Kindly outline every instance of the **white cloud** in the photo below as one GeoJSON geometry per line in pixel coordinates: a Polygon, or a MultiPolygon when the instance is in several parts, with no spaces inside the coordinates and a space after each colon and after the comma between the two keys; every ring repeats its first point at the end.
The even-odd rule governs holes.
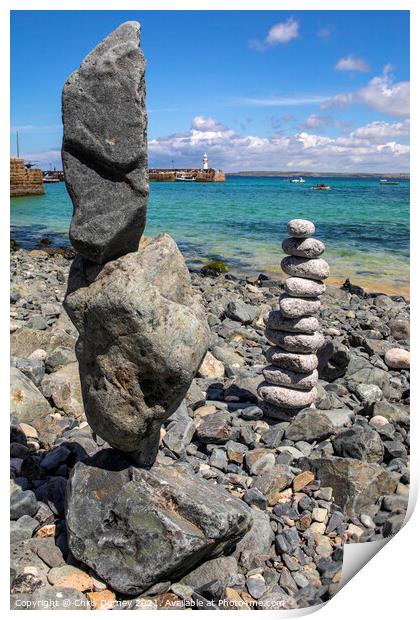
{"type": "Polygon", "coordinates": [[[396,143],[397,142],[393,141],[387,143],[383,145],[379,145],[378,148],[381,151],[388,151],[395,154],[400,155],[405,155],[409,153],[410,149],[408,145],[396,143]]]}
{"type": "MultiPolygon", "coordinates": [[[[368,171],[387,172],[408,170],[410,149],[407,143],[409,131],[409,120],[394,122],[376,121],[357,128],[348,134],[332,137],[318,134],[316,125],[320,117],[311,114],[306,121],[313,125],[295,133],[283,134],[275,134],[269,137],[254,135],[239,134],[214,118],[199,115],[192,119],[191,128],[187,131],[162,137],[149,141],[149,161],[151,167],[169,167],[172,159],[177,167],[199,166],[204,152],[208,153],[210,165],[227,171],[252,170],[277,170],[348,171],[368,171]]],[[[25,153],[25,160],[38,161],[41,168],[46,169],[51,165],[61,168],[61,154],[59,149],[52,149],[48,151],[25,153]]],[[[337,125],[331,118],[332,124],[337,125]]]]}
{"type": "Polygon", "coordinates": [[[340,59],[335,66],[335,69],[341,71],[349,71],[368,72],[370,69],[366,62],[362,59],[350,54],[349,56],[340,59]]]}
{"type": "Polygon", "coordinates": [[[391,73],[391,68],[388,64],[384,69],[382,75],[372,78],[365,87],[354,93],[343,93],[335,96],[322,103],[321,109],[340,108],[345,107],[353,103],[361,103],[366,105],[372,109],[391,116],[409,116],[410,98],[410,83],[405,80],[394,84],[394,79],[391,73]]]}
{"type": "Polygon", "coordinates": [[[330,124],[331,122],[331,117],[314,114],[310,114],[304,123],[304,127],[310,129],[320,128],[330,124]]]}
{"type": "Polygon", "coordinates": [[[195,116],[192,121],[192,129],[200,131],[218,131],[226,129],[226,127],[211,117],[195,116]]]}
{"type": "Polygon", "coordinates": [[[351,133],[351,136],[358,138],[374,141],[382,141],[394,137],[409,136],[410,124],[408,119],[402,122],[390,123],[382,121],[375,121],[357,129],[351,133]]]}
{"type": "Polygon", "coordinates": [[[302,149],[311,149],[327,145],[334,141],[332,140],[334,139],[314,134],[309,134],[306,132],[301,132],[295,136],[298,141],[302,144],[302,149]]]}
{"type": "Polygon", "coordinates": [[[269,137],[263,137],[255,135],[242,135],[212,119],[207,119],[200,131],[195,121],[189,131],[149,141],[149,151],[150,165],[154,167],[167,167],[172,159],[178,167],[199,166],[204,152],[208,153],[210,165],[228,171],[251,170],[272,170],[303,169],[317,171],[368,171],[387,172],[408,170],[409,162],[409,145],[400,142],[397,138],[407,139],[408,123],[388,123],[380,121],[358,128],[346,136],[330,137],[307,131],[302,131],[289,135],[276,134],[269,137]]]}
{"type": "Polygon", "coordinates": [[[370,107],[380,112],[394,116],[409,116],[410,112],[410,84],[407,80],[397,83],[393,83],[393,77],[390,72],[390,68],[388,65],[384,70],[382,76],[375,77],[370,81],[366,87],[361,89],[358,93],[359,100],[365,103],[370,107]]]}
{"type": "Polygon", "coordinates": [[[264,51],[270,47],[280,44],[285,44],[299,36],[299,24],[297,20],[291,17],[284,22],[281,22],[272,26],[268,32],[263,42],[257,39],[254,39],[249,42],[250,46],[260,51],[264,51]]]}
{"type": "Polygon", "coordinates": [[[289,18],[286,22],[284,22],[273,25],[269,31],[265,40],[267,44],[271,45],[275,45],[279,43],[286,43],[293,39],[298,37],[299,31],[299,25],[297,21],[293,18],[289,18]]]}

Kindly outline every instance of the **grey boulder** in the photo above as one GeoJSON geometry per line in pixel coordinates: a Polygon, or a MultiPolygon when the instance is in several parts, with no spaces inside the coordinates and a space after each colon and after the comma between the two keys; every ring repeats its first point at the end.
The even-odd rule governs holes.
{"type": "Polygon", "coordinates": [[[140,25],[136,22],[126,22],[105,38],[85,59],[79,68],[66,80],[62,95],[62,110],[64,130],[62,156],[66,185],[73,203],[74,211],[70,229],[70,239],[76,250],[94,262],[102,263],[126,253],[136,250],[145,225],[148,192],[147,137],[147,118],[145,104],[145,60],[139,45],[140,25]]]}
{"type": "Polygon", "coordinates": [[[339,433],[332,441],[335,453],[339,456],[355,458],[364,461],[381,463],[384,455],[384,445],[378,432],[368,426],[353,425],[354,426],[339,433]]]}
{"type": "Polygon", "coordinates": [[[64,305],[80,336],[76,346],[85,412],[91,428],[114,448],[131,453],[136,462],[147,465],[153,463],[158,448],[161,423],[177,409],[185,396],[208,348],[209,330],[202,306],[193,295],[189,273],[182,256],[172,238],[164,234],[153,240],[143,240],[138,252],[128,254],[100,268],[79,256],[73,261],[64,305]]]}
{"type": "Polygon", "coordinates": [[[17,520],[24,515],[34,516],[38,509],[38,502],[34,493],[30,490],[23,491],[17,490],[10,496],[10,520],[17,520]]]}
{"type": "Polygon", "coordinates": [[[27,514],[24,514],[18,519],[10,522],[10,542],[12,545],[21,541],[27,540],[31,538],[35,530],[39,525],[38,521],[27,514]]]}
{"type": "Polygon", "coordinates": [[[118,592],[133,595],[141,593],[156,583],[181,577],[205,560],[220,555],[243,536],[252,525],[251,511],[245,503],[194,474],[190,468],[178,464],[170,466],[155,465],[151,470],[135,468],[111,451],[104,450],[88,463],[77,463],[68,482],[66,518],[70,548],[74,556],[94,570],[101,579],[118,592]]]}
{"type": "Polygon", "coordinates": [[[333,424],[328,416],[324,412],[312,408],[308,408],[300,412],[287,428],[285,435],[287,439],[294,441],[305,441],[310,442],[315,441],[319,441],[329,436],[333,432],[334,428],[333,424]]]}
{"type": "Polygon", "coordinates": [[[42,380],[45,373],[45,366],[43,361],[39,360],[34,360],[25,358],[21,358],[12,356],[11,359],[11,366],[19,369],[34,385],[39,386],[42,380]]]}
{"type": "Polygon", "coordinates": [[[182,582],[196,590],[197,590],[218,579],[224,586],[228,586],[233,578],[238,574],[238,567],[236,558],[232,556],[225,557],[221,557],[212,559],[205,562],[182,578],[182,582]]]}
{"type": "Polygon", "coordinates": [[[369,363],[369,365],[358,370],[352,374],[348,373],[348,379],[355,383],[362,384],[375,385],[380,388],[384,397],[387,398],[390,396],[390,382],[388,373],[380,368],[372,367],[369,363]]]}
{"type": "Polygon", "coordinates": [[[251,305],[245,303],[241,300],[233,300],[228,303],[226,311],[226,315],[234,321],[238,321],[244,324],[248,324],[252,322],[256,317],[258,313],[258,308],[251,305]]]}
{"type": "Polygon", "coordinates": [[[195,425],[193,420],[188,416],[183,416],[178,419],[170,422],[166,430],[166,433],[163,440],[165,446],[175,454],[180,457],[185,455],[186,448],[190,443],[195,431],[195,425]]]}
{"type": "Polygon", "coordinates": [[[70,417],[79,418],[83,418],[83,406],[81,388],[79,377],[79,369],[76,361],[62,367],[55,372],[45,375],[40,387],[44,396],[58,409],[62,411],[70,417]]]}
{"type": "Polygon", "coordinates": [[[37,425],[37,423],[53,412],[49,403],[33,383],[18,368],[12,367],[10,370],[10,403],[11,415],[16,417],[19,423],[23,422],[28,424],[37,425]]]}
{"type": "Polygon", "coordinates": [[[339,505],[347,515],[359,514],[362,509],[378,502],[383,496],[391,494],[395,491],[397,480],[392,473],[375,463],[366,463],[352,458],[330,457],[325,456],[299,460],[299,467],[312,470],[322,486],[329,486],[333,488],[333,495],[335,503],[339,505]]]}
{"type": "MultiPolygon", "coordinates": [[[[263,511],[252,506],[251,511],[253,519],[253,525],[244,537],[237,543],[234,554],[236,558],[242,555],[242,561],[245,561],[245,555],[251,559],[258,555],[269,556],[274,538],[270,523],[269,513],[263,511]]],[[[252,488],[255,492],[259,489],[252,488]]]]}

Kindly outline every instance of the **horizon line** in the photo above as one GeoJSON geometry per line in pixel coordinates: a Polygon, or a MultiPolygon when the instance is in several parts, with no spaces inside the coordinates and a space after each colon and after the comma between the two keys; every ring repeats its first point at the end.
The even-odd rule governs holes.
{"type": "Polygon", "coordinates": [[[225,174],[245,174],[258,173],[260,174],[264,172],[280,174],[290,176],[299,174],[300,176],[317,174],[322,175],[385,175],[383,176],[399,175],[410,176],[410,172],[402,171],[390,171],[386,172],[368,171],[319,171],[315,170],[311,171],[293,170],[289,171],[285,170],[243,170],[239,171],[225,171],[225,174]]]}

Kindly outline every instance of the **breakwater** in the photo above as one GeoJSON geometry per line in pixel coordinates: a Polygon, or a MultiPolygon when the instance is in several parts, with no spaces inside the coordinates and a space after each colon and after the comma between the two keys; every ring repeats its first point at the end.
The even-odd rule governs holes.
{"type": "Polygon", "coordinates": [[[18,158],[10,158],[10,196],[43,195],[45,192],[42,179],[42,173],[40,169],[32,168],[26,168],[24,164],[24,159],[18,158]]]}
{"type": "Polygon", "coordinates": [[[197,169],[149,169],[149,181],[154,182],[169,182],[184,181],[209,182],[223,182],[226,180],[224,172],[211,168],[207,170],[197,169]]]}

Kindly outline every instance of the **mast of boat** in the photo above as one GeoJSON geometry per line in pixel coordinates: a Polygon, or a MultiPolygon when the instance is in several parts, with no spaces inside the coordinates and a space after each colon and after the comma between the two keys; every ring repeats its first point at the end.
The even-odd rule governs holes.
{"type": "Polygon", "coordinates": [[[16,131],[16,146],[17,158],[19,158],[19,135],[17,129],[16,131]]]}

